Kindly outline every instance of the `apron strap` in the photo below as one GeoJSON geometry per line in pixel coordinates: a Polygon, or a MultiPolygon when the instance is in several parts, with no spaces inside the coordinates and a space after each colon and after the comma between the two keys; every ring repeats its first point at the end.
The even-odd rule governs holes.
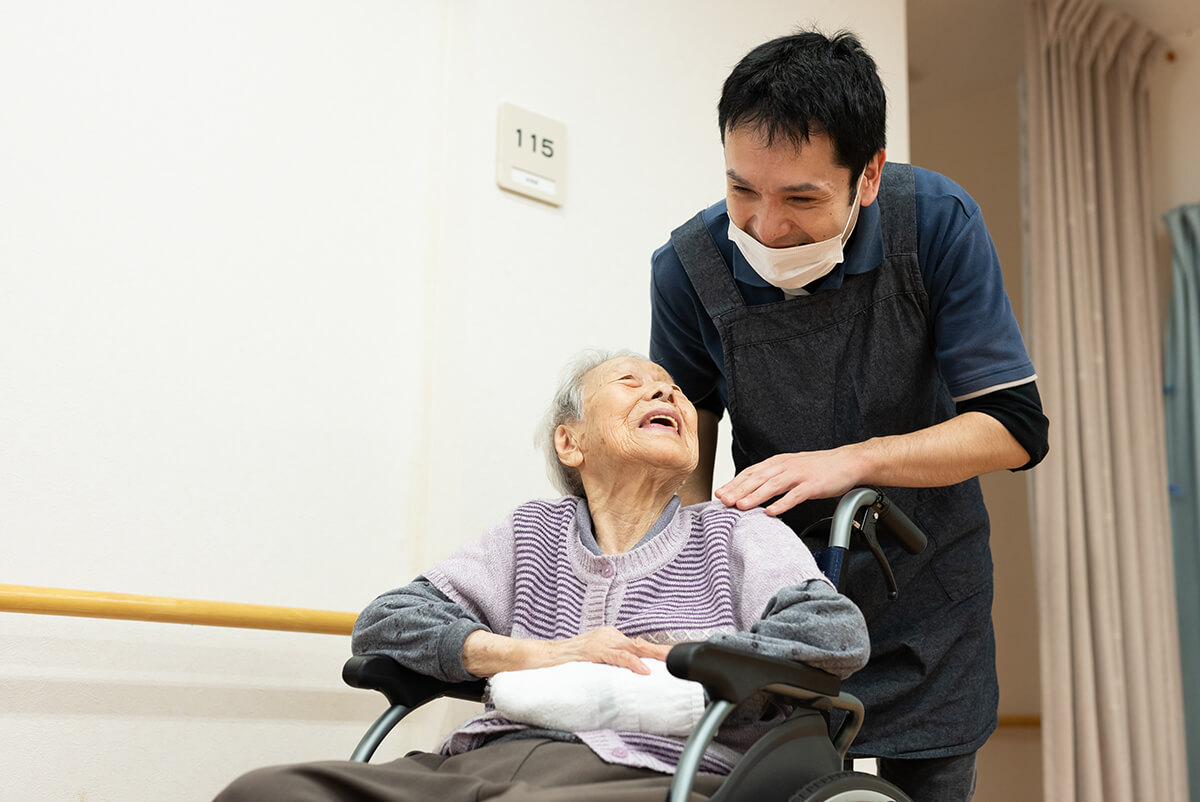
{"type": "Polygon", "coordinates": [[[917,255],[917,228],[914,175],[912,165],[888,162],[884,164],[880,190],[881,222],[884,237],[885,257],[904,254],[917,255]]]}
{"type": "Polygon", "coordinates": [[[715,321],[721,316],[745,304],[735,284],[724,258],[718,249],[705,223],[703,210],[671,233],[671,242],[708,315],[715,321]]]}

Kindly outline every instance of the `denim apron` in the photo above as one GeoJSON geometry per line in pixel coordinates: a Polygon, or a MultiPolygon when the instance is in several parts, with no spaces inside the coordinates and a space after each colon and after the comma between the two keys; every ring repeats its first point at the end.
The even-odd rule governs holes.
{"type": "MultiPolygon", "coordinates": [[[[824,450],[878,436],[910,433],[952,418],[956,409],[936,364],[929,306],[917,259],[917,226],[912,167],[886,163],[879,196],[885,256],[880,266],[864,274],[846,276],[842,288],[747,307],[700,214],[672,233],[673,246],[721,338],[736,470],[740,471],[778,453],[824,450]]],[[[863,700],[868,715],[852,752],[864,756],[923,758],[969,753],[980,747],[995,727],[998,696],[991,615],[992,575],[988,519],[977,479],[939,488],[882,488],[929,535],[929,547],[922,555],[908,555],[882,531],[880,539],[899,586],[898,600],[889,602],[880,568],[864,546],[850,550],[839,588],[860,607],[868,624],[872,649],[870,664],[845,682],[843,688],[863,700]]],[[[837,499],[805,501],[781,518],[797,532],[831,514],[837,499]]],[[[804,538],[810,549],[824,548],[827,529],[804,538]]]]}

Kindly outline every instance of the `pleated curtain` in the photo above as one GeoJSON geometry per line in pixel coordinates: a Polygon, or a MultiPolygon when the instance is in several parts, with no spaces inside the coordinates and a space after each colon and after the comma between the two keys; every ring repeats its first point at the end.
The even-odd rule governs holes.
{"type": "Polygon", "coordinates": [[[1145,72],[1161,44],[1148,30],[1095,0],[1031,0],[1027,15],[1026,146],[1028,338],[1051,428],[1050,456],[1032,473],[1035,564],[1040,630],[1045,800],[1187,800],[1180,665],[1171,550],[1162,394],[1163,322],[1153,250],[1149,118],[1145,72]]]}
{"type": "Polygon", "coordinates": [[[1168,466],[1182,673],[1192,681],[1184,683],[1183,689],[1190,782],[1194,798],[1200,790],[1200,618],[1200,203],[1178,207],[1163,215],[1172,241],[1172,289],[1165,343],[1164,380],[1168,466]]]}

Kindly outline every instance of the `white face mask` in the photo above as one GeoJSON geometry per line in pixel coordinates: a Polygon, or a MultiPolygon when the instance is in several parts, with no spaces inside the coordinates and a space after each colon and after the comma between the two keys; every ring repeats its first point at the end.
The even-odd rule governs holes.
{"type": "Polygon", "coordinates": [[[728,238],[735,243],[751,266],[764,280],[791,295],[799,294],[802,287],[825,276],[844,260],[843,246],[853,232],[860,208],[858,200],[863,176],[860,176],[849,216],[842,233],[824,241],[784,248],[770,248],[739,228],[730,220],[728,230],[728,238]]]}

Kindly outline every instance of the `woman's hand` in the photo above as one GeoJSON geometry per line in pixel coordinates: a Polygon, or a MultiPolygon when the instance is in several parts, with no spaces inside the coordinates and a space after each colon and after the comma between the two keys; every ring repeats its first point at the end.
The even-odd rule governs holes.
{"type": "Polygon", "coordinates": [[[610,625],[565,640],[547,641],[513,638],[479,630],[468,635],[463,648],[463,665],[468,672],[477,677],[490,677],[499,672],[551,666],[571,662],[591,662],[623,667],[639,674],[649,674],[649,669],[640,658],[664,660],[671,647],[652,643],[640,638],[629,638],[610,625]]]}
{"type": "Polygon", "coordinates": [[[641,638],[629,638],[611,626],[605,626],[562,641],[545,642],[551,647],[553,661],[544,665],[555,665],[568,662],[588,662],[601,663],[626,668],[638,674],[649,674],[649,670],[640,658],[651,658],[665,661],[671,646],[654,644],[641,638]]]}

